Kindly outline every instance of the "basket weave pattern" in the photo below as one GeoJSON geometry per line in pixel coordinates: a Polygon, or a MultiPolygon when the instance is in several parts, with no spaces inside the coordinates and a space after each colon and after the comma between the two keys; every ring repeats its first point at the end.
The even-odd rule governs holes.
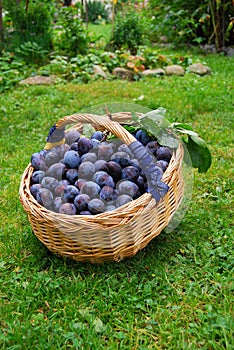
{"type": "MultiPolygon", "coordinates": [[[[113,211],[102,213],[94,216],[78,215],[72,216],[56,213],[46,209],[38,203],[30,193],[30,179],[33,172],[31,164],[28,165],[22,176],[19,193],[20,193],[20,200],[24,209],[28,216],[29,221],[36,237],[51,251],[57,254],[71,258],[78,261],[88,261],[94,263],[98,263],[106,261],[118,261],[125,258],[134,256],[138,251],[142,249],[167,226],[173,215],[180,205],[183,195],[184,185],[182,174],[182,169],[183,150],[181,145],[173,155],[169,165],[163,176],[162,180],[169,185],[170,189],[163,199],[157,204],[150,194],[146,193],[135,200],[120,207],[113,211]]],[[[131,113],[114,113],[111,120],[106,116],[100,116],[85,114],[76,114],[62,118],[58,123],[59,126],[65,126],[72,123],[76,124],[71,127],[81,131],[83,124],[88,123],[99,129],[102,128],[110,131],[125,142],[128,145],[136,139],[127,131],[122,127],[120,123],[129,123],[131,120],[131,113]]]]}

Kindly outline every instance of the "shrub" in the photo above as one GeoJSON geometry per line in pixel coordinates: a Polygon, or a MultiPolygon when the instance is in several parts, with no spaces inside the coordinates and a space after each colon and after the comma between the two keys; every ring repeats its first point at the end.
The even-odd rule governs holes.
{"type": "Polygon", "coordinates": [[[16,55],[22,57],[27,64],[32,64],[41,65],[45,63],[49,52],[46,50],[45,50],[39,45],[35,42],[28,41],[23,44],[20,45],[19,48],[15,49],[16,55]]]}
{"type": "Polygon", "coordinates": [[[215,43],[217,49],[220,49],[226,45],[230,45],[234,43],[234,36],[233,32],[234,20],[234,8],[230,1],[204,0],[199,0],[195,2],[191,0],[184,1],[180,0],[171,1],[167,0],[162,1],[156,0],[150,0],[148,7],[152,19],[150,30],[152,40],[159,40],[161,36],[166,36],[167,40],[176,44],[180,43],[184,44],[185,43],[209,43],[207,44],[215,43]]]}
{"type": "Polygon", "coordinates": [[[75,5],[75,7],[67,7],[62,8],[60,13],[59,18],[58,24],[62,27],[61,31],[54,42],[55,46],[59,51],[61,53],[70,56],[68,57],[73,57],[79,54],[83,54],[87,52],[89,39],[85,28],[82,21],[78,16],[78,9],[75,5]]]}
{"type": "MultiPolygon", "coordinates": [[[[104,4],[102,2],[98,1],[88,1],[87,5],[88,9],[88,21],[94,23],[100,23],[100,21],[104,21],[103,20],[107,22],[109,19],[108,13],[106,8],[104,4]]],[[[84,16],[85,18],[85,13],[84,16]]]]}
{"type": "Polygon", "coordinates": [[[144,43],[144,29],[143,22],[139,14],[133,11],[125,13],[119,12],[115,19],[115,23],[114,27],[113,34],[110,40],[110,43],[114,50],[119,49],[126,49],[130,51],[134,55],[137,53],[138,47],[144,43]]]}
{"type": "Polygon", "coordinates": [[[10,0],[7,7],[8,11],[8,15],[12,22],[12,31],[8,35],[8,40],[6,40],[6,48],[14,50],[21,45],[27,42],[34,42],[44,50],[48,51],[51,49],[52,37],[52,32],[51,28],[52,20],[50,12],[48,9],[47,5],[42,2],[29,2],[27,10],[26,9],[23,2],[18,4],[10,0]]]}

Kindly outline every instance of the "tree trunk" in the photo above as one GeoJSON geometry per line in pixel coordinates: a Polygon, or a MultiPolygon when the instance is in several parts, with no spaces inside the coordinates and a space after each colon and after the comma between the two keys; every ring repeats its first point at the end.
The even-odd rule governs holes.
{"type": "Polygon", "coordinates": [[[4,35],[3,20],[3,14],[2,12],[3,8],[2,4],[2,0],[0,0],[0,43],[3,44],[4,40],[4,35]]]}
{"type": "Polygon", "coordinates": [[[26,14],[28,12],[29,0],[26,0],[26,9],[25,7],[26,10],[26,14]]]}
{"type": "Polygon", "coordinates": [[[87,0],[85,0],[85,14],[86,28],[88,31],[88,5],[87,0]]]}

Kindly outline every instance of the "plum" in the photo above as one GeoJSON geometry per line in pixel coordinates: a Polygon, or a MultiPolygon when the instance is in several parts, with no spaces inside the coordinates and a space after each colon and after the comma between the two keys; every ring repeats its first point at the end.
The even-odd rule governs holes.
{"type": "Polygon", "coordinates": [[[80,215],[92,215],[90,211],[86,210],[81,212],[80,211],[80,215]]]}
{"type": "Polygon", "coordinates": [[[80,190],[82,186],[83,186],[86,181],[87,183],[87,180],[82,178],[78,178],[78,179],[75,183],[74,185],[80,190]]]}
{"type": "Polygon", "coordinates": [[[75,183],[78,179],[78,170],[73,168],[72,169],[68,169],[66,172],[65,176],[67,181],[71,182],[69,183],[71,184],[75,184],[75,183]]]}
{"type": "Polygon", "coordinates": [[[118,152],[123,152],[127,153],[130,157],[131,159],[133,156],[133,155],[131,151],[127,145],[125,144],[121,144],[118,148],[118,152]]]}
{"type": "Polygon", "coordinates": [[[72,185],[67,185],[69,186],[65,187],[64,191],[62,192],[61,197],[63,202],[67,202],[72,203],[77,195],[79,194],[79,190],[77,189],[78,188],[72,185]]]}
{"type": "Polygon", "coordinates": [[[81,138],[80,138],[78,142],[78,146],[79,154],[82,155],[88,153],[93,147],[92,143],[91,143],[90,139],[86,138],[87,137],[83,137],[81,138]]]}
{"type": "Polygon", "coordinates": [[[163,160],[160,160],[156,162],[156,165],[160,167],[161,168],[163,172],[165,172],[168,166],[168,162],[167,162],[163,160]]]}
{"type": "Polygon", "coordinates": [[[55,195],[60,196],[61,196],[61,195],[65,188],[66,187],[71,184],[70,183],[70,182],[65,179],[61,180],[60,180],[57,187],[56,187],[54,191],[55,193],[55,195]]]}
{"type": "Polygon", "coordinates": [[[59,162],[60,159],[56,151],[54,150],[52,150],[48,152],[45,157],[45,162],[48,167],[49,167],[53,164],[59,162]]]}
{"type": "Polygon", "coordinates": [[[72,203],[64,203],[60,206],[59,211],[60,214],[71,215],[76,215],[76,208],[74,204],[72,203]]]}
{"type": "Polygon", "coordinates": [[[112,204],[108,205],[107,204],[105,211],[112,211],[116,209],[116,208],[117,207],[112,204]]]}
{"type": "Polygon", "coordinates": [[[56,179],[52,177],[46,176],[42,179],[41,183],[41,187],[49,189],[52,192],[54,192],[56,188],[59,184],[59,181],[56,179]]]}
{"type": "Polygon", "coordinates": [[[105,211],[105,206],[102,200],[97,198],[94,198],[93,200],[92,198],[88,204],[88,210],[93,214],[97,214],[101,213],[105,211]]]}
{"type": "Polygon", "coordinates": [[[97,161],[97,155],[95,153],[91,152],[84,154],[81,156],[81,163],[88,161],[94,163],[97,161]]]}
{"type": "Polygon", "coordinates": [[[97,171],[93,176],[92,180],[96,182],[100,187],[102,187],[106,185],[114,188],[115,187],[115,183],[113,179],[110,175],[103,171],[97,171]]]}
{"type": "Polygon", "coordinates": [[[79,151],[78,144],[78,142],[75,142],[71,144],[69,150],[73,150],[77,152],[79,151]]]}
{"type": "Polygon", "coordinates": [[[149,141],[150,143],[151,138],[150,137],[144,130],[140,129],[136,132],[135,136],[136,138],[139,142],[141,142],[145,147],[149,141]]]}
{"type": "Polygon", "coordinates": [[[98,159],[109,160],[110,160],[114,152],[113,147],[111,143],[104,142],[99,145],[97,152],[98,159]]]}
{"type": "Polygon", "coordinates": [[[96,151],[95,152],[97,151],[100,144],[101,144],[99,140],[95,139],[91,139],[90,142],[91,140],[92,147],[92,151],[96,151]]]}
{"type": "Polygon", "coordinates": [[[157,150],[156,154],[157,160],[163,160],[169,163],[172,156],[172,152],[171,151],[168,147],[160,146],[157,150]]]}
{"type": "Polygon", "coordinates": [[[103,132],[99,131],[96,131],[92,134],[91,139],[95,139],[101,141],[104,139],[104,135],[103,132]]]}
{"type": "Polygon", "coordinates": [[[80,138],[80,133],[76,130],[70,130],[66,132],[65,135],[65,142],[69,145],[70,145],[75,142],[77,142],[80,138]]]}
{"type": "Polygon", "coordinates": [[[46,171],[47,169],[47,165],[46,165],[44,156],[38,152],[37,153],[33,153],[31,156],[31,164],[34,169],[35,170],[39,170],[46,171]]]}
{"type": "Polygon", "coordinates": [[[151,141],[147,143],[146,148],[148,151],[154,155],[156,155],[156,153],[159,147],[159,145],[157,141],[151,141]]]}
{"type": "Polygon", "coordinates": [[[54,200],[54,211],[58,213],[61,206],[62,206],[63,202],[60,196],[58,198],[57,196],[54,200]]]}
{"type": "Polygon", "coordinates": [[[129,195],[123,194],[119,196],[116,200],[116,206],[117,208],[123,205],[128,203],[128,202],[132,201],[132,199],[129,195]]]}
{"type": "Polygon", "coordinates": [[[36,183],[38,184],[33,184],[30,188],[30,193],[34,196],[32,197],[36,198],[37,194],[40,190],[41,188],[41,184],[40,184],[36,183]]]}
{"type": "Polygon", "coordinates": [[[122,179],[124,179],[134,182],[136,181],[139,175],[139,171],[136,167],[132,166],[129,166],[125,167],[122,171],[122,179]]]}
{"type": "Polygon", "coordinates": [[[91,179],[95,172],[96,171],[95,166],[92,162],[88,161],[84,161],[86,162],[81,163],[79,167],[79,176],[82,178],[87,179],[91,179]]]}
{"type": "Polygon", "coordinates": [[[123,152],[118,152],[114,153],[111,157],[111,160],[119,162],[116,160],[123,159],[130,160],[130,157],[128,153],[121,151],[123,152]]]}
{"type": "Polygon", "coordinates": [[[78,212],[80,212],[84,211],[88,209],[88,204],[90,200],[90,197],[86,194],[80,194],[76,196],[74,200],[74,204],[76,207],[78,212]]]}
{"type": "Polygon", "coordinates": [[[70,148],[70,146],[69,145],[65,143],[66,144],[63,144],[59,146],[57,146],[53,148],[57,154],[59,158],[59,159],[63,159],[63,158],[65,154],[70,148]]]}
{"type": "Polygon", "coordinates": [[[53,195],[51,191],[45,188],[41,188],[37,194],[36,198],[39,204],[40,204],[46,208],[50,210],[53,210],[54,200],[53,195]]]}
{"type": "Polygon", "coordinates": [[[116,162],[112,161],[107,161],[109,162],[106,162],[101,166],[99,170],[102,171],[104,171],[110,175],[111,175],[115,182],[119,181],[121,179],[122,173],[122,169],[120,165],[116,162]]]}
{"type": "Polygon", "coordinates": [[[101,170],[101,168],[105,163],[106,165],[106,160],[100,160],[102,159],[95,161],[95,164],[94,162],[96,172],[100,170],[101,170]]]}
{"type": "Polygon", "coordinates": [[[126,194],[132,198],[136,196],[139,190],[139,188],[136,184],[136,183],[126,180],[122,181],[120,181],[117,185],[117,189],[118,189],[120,194],[126,194]]]}
{"type": "Polygon", "coordinates": [[[79,166],[80,162],[80,156],[78,152],[73,150],[70,150],[65,153],[63,161],[64,161],[64,163],[67,167],[68,168],[77,168],[79,166]]]}
{"type": "Polygon", "coordinates": [[[82,193],[86,194],[92,199],[99,196],[99,193],[101,189],[99,185],[96,183],[92,181],[86,181],[82,186],[80,190],[80,193],[82,193]]]}
{"type": "Polygon", "coordinates": [[[117,198],[119,194],[119,191],[115,189],[112,188],[114,187],[107,186],[103,186],[101,190],[99,196],[100,194],[100,198],[105,201],[109,202],[111,201],[115,201],[117,198]]]}
{"type": "Polygon", "coordinates": [[[66,168],[65,164],[61,163],[56,163],[52,165],[51,165],[47,171],[46,174],[46,176],[50,176],[55,178],[60,181],[61,180],[63,179],[66,169],[66,168]]]}
{"type": "Polygon", "coordinates": [[[41,170],[38,170],[34,171],[31,177],[31,184],[36,184],[41,183],[42,180],[45,176],[45,172],[41,170]]]}

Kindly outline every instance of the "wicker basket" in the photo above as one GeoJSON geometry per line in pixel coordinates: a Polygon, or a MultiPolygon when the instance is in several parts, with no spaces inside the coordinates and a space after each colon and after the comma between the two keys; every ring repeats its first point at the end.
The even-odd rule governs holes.
{"type": "MultiPolygon", "coordinates": [[[[183,147],[179,146],[173,155],[169,165],[163,176],[162,180],[169,185],[170,189],[163,199],[157,204],[151,194],[147,193],[113,211],[107,212],[93,216],[78,215],[72,216],[56,213],[46,209],[38,203],[30,193],[30,179],[33,169],[30,163],[23,173],[20,187],[20,200],[27,215],[35,235],[49,250],[59,255],[68,257],[78,261],[86,261],[94,263],[98,263],[106,261],[120,261],[121,259],[134,256],[137,252],[143,248],[167,226],[180,204],[183,196],[184,185],[182,171],[183,147]]],[[[107,116],[100,116],[88,114],[76,114],[62,118],[58,123],[59,127],[73,124],[72,128],[82,131],[82,126],[86,123],[91,124],[98,129],[102,128],[110,131],[127,144],[127,145],[136,140],[120,123],[131,123],[131,114],[126,112],[121,113],[116,113],[112,115],[112,120],[107,116]]]]}

